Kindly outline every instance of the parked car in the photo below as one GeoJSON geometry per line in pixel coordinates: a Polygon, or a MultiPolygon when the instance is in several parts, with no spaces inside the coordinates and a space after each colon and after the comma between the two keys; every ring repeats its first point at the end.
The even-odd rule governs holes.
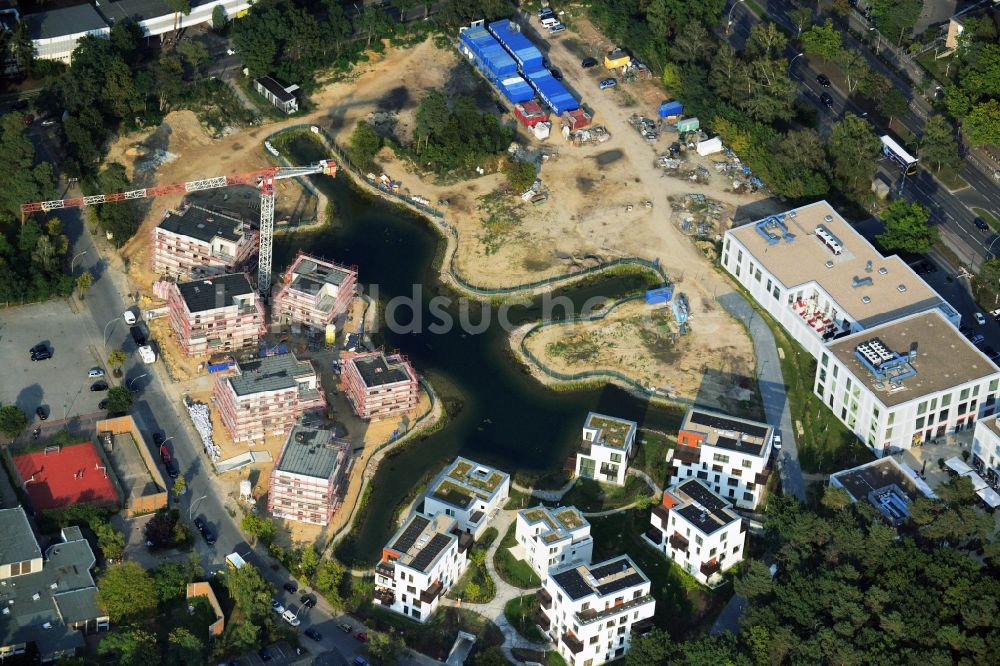
{"type": "Polygon", "coordinates": [[[31,352],[31,361],[38,361],[47,360],[52,358],[52,351],[46,348],[40,350],[36,352],[31,352]]]}
{"type": "Polygon", "coordinates": [[[18,100],[12,105],[12,109],[16,111],[22,111],[28,109],[29,105],[28,100],[18,100]]]}
{"type": "Polygon", "coordinates": [[[1000,354],[996,349],[989,345],[985,345],[980,349],[986,356],[992,360],[999,356],[1000,354]]]}
{"type": "Polygon", "coordinates": [[[23,120],[25,127],[29,127],[33,124],[35,117],[31,114],[27,114],[23,116],[23,120]]]}
{"type": "Polygon", "coordinates": [[[201,532],[205,529],[206,523],[203,516],[197,516],[194,520],[194,524],[196,528],[201,532]]]}
{"type": "Polygon", "coordinates": [[[363,643],[368,643],[368,633],[361,631],[359,631],[354,634],[354,638],[363,643]]]}
{"type": "Polygon", "coordinates": [[[131,335],[137,346],[144,346],[147,342],[147,338],[145,333],[141,325],[130,326],[130,331],[131,335]]]}
{"type": "Polygon", "coordinates": [[[35,412],[39,419],[43,421],[47,420],[49,412],[47,407],[43,405],[36,408],[35,412]]]}
{"type": "Polygon", "coordinates": [[[209,546],[214,545],[216,541],[216,537],[212,529],[206,524],[202,530],[202,534],[205,541],[209,546]]]}
{"type": "Polygon", "coordinates": [[[1000,309],[996,309],[989,312],[990,316],[991,316],[1000,323],[1000,309]]]}
{"type": "Polygon", "coordinates": [[[297,627],[301,624],[301,620],[297,616],[291,609],[286,609],[282,614],[282,618],[290,625],[293,627],[297,627]]]}
{"type": "Polygon", "coordinates": [[[985,325],[986,321],[984,314],[978,311],[974,313],[974,318],[979,326],[985,325]]]}
{"type": "Polygon", "coordinates": [[[989,226],[981,217],[977,217],[974,219],[974,223],[977,229],[982,232],[986,232],[989,231],[989,226]]]}
{"type": "Polygon", "coordinates": [[[816,80],[821,86],[826,87],[831,87],[831,81],[827,76],[823,74],[818,74],[816,80]]]}
{"type": "Polygon", "coordinates": [[[38,343],[29,350],[29,353],[33,355],[39,352],[47,350],[47,345],[44,343],[38,343]]]}
{"type": "Polygon", "coordinates": [[[287,582],[282,586],[286,591],[292,594],[296,593],[298,589],[297,583],[293,582],[287,582]]]}
{"type": "Polygon", "coordinates": [[[581,63],[581,67],[585,69],[591,68],[597,66],[598,62],[595,58],[589,57],[584,59],[581,63]]]}
{"type": "Polygon", "coordinates": [[[106,410],[108,407],[109,402],[107,398],[105,398],[100,401],[98,405],[98,409],[101,410],[106,410]]]}
{"type": "Polygon", "coordinates": [[[154,444],[158,447],[163,444],[166,440],[164,434],[160,432],[156,432],[152,434],[154,444]]]}
{"type": "Polygon", "coordinates": [[[551,68],[550,72],[552,76],[555,80],[562,80],[563,76],[560,70],[556,68],[551,68]]]}
{"type": "Polygon", "coordinates": [[[775,450],[781,450],[782,446],[782,441],[780,432],[775,432],[772,439],[772,445],[775,450]]]}
{"type": "Polygon", "coordinates": [[[310,627],[305,630],[304,633],[306,636],[317,642],[322,641],[322,635],[319,631],[314,628],[310,627]]]}
{"type": "Polygon", "coordinates": [[[268,662],[272,660],[272,656],[269,651],[266,647],[265,647],[258,650],[258,657],[264,662],[268,662]]]}
{"type": "Polygon", "coordinates": [[[821,103],[828,107],[832,108],[834,101],[832,97],[829,93],[824,92],[820,95],[820,99],[821,103]]]}
{"type": "Polygon", "coordinates": [[[612,77],[602,80],[599,85],[599,89],[603,90],[615,87],[617,84],[617,80],[612,77]]]}
{"type": "Polygon", "coordinates": [[[277,599],[273,599],[271,606],[276,613],[280,615],[285,612],[285,608],[277,599]]]}
{"type": "Polygon", "coordinates": [[[232,48],[228,48],[226,51],[227,56],[232,56],[236,55],[237,51],[236,50],[232,48]]]}
{"type": "Polygon", "coordinates": [[[88,375],[89,378],[99,378],[104,377],[104,370],[98,367],[94,367],[89,370],[88,375]]]}
{"type": "Polygon", "coordinates": [[[99,381],[94,383],[90,387],[90,391],[95,392],[105,391],[108,390],[108,386],[107,382],[103,381],[99,381]]]}
{"type": "Polygon", "coordinates": [[[316,598],[308,594],[300,596],[300,602],[304,607],[309,608],[315,607],[316,602],[316,598]]]}
{"type": "Polygon", "coordinates": [[[978,347],[985,342],[985,338],[982,334],[978,334],[973,336],[970,340],[972,344],[978,347]]]}
{"type": "Polygon", "coordinates": [[[353,631],[353,628],[351,624],[344,622],[346,623],[341,623],[337,626],[345,633],[350,635],[353,631]]]}
{"type": "Polygon", "coordinates": [[[127,325],[131,326],[136,324],[137,319],[135,313],[130,309],[128,309],[123,312],[123,318],[127,325]]]}
{"type": "Polygon", "coordinates": [[[549,34],[554,35],[562,32],[566,30],[565,25],[561,23],[557,23],[549,28],[549,34]]]}
{"type": "Polygon", "coordinates": [[[353,666],[370,666],[369,662],[364,658],[360,656],[356,656],[352,662],[353,666]]]}
{"type": "Polygon", "coordinates": [[[169,477],[172,479],[176,479],[179,475],[179,468],[176,462],[171,460],[165,463],[165,468],[169,477]]]}

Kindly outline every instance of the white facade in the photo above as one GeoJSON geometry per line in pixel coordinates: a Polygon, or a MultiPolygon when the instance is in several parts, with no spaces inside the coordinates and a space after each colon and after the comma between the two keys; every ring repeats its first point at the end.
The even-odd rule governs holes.
{"type": "Polygon", "coordinates": [[[575,507],[550,508],[540,505],[535,507],[518,511],[515,532],[517,542],[524,554],[524,559],[542,580],[552,570],[576,563],[590,564],[592,558],[593,544],[589,523],[575,507]]]}
{"type": "Polygon", "coordinates": [[[430,486],[424,498],[422,514],[429,518],[444,514],[455,519],[458,529],[472,535],[474,539],[479,539],[487,528],[487,524],[505,504],[509,496],[510,479],[508,474],[459,456],[442,471],[430,486]]]}
{"type": "Polygon", "coordinates": [[[575,469],[575,474],[579,477],[617,485],[624,485],[637,427],[635,422],[591,412],[587,417],[583,429],[581,450],[577,454],[575,469]]]}
{"type": "Polygon", "coordinates": [[[769,474],[768,462],[772,452],[774,429],[766,424],[693,407],[686,414],[678,432],[678,446],[674,448],[670,462],[672,479],[677,482],[693,478],[699,479],[709,489],[741,508],[755,511],[763,496],[769,474]]]}
{"type": "Polygon", "coordinates": [[[597,666],[624,656],[630,646],[633,637],[651,630],[655,604],[649,580],[628,556],[620,556],[595,565],[578,565],[549,573],[543,580],[543,587],[538,593],[541,609],[538,619],[543,629],[548,633],[560,655],[572,666],[597,666]]]}
{"type": "Polygon", "coordinates": [[[704,585],[715,586],[722,582],[721,574],[741,561],[744,555],[745,537],[743,520],[731,510],[731,504],[713,493],[698,480],[689,480],[676,485],[664,494],[662,505],[655,506],[651,516],[651,528],[644,533],[644,539],[704,585]]]}
{"type": "Polygon", "coordinates": [[[982,477],[986,482],[995,488],[1000,484],[1000,426],[997,415],[978,421],[975,427],[971,456],[969,462],[972,466],[982,477]]]}
{"type": "Polygon", "coordinates": [[[937,313],[924,313],[841,340],[821,354],[813,391],[833,413],[877,455],[889,455],[956,432],[973,428],[977,419],[994,414],[1000,386],[1000,370],[937,313]],[[912,364],[917,375],[895,382],[873,382],[873,377],[851,356],[844,353],[844,348],[869,340],[869,334],[901,338],[892,331],[909,325],[918,331],[904,338],[920,344],[912,364]],[[919,330],[936,320],[938,332],[947,332],[945,340],[927,344],[920,339],[919,330]],[[929,382],[936,379],[937,390],[929,382]]]}
{"type": "Polygon", "coordinates": [[[439,516],[431,520],[417,514],[412,514],[383,550],[382,558],[375,568],[375,602],[388,609],[422,623],[427,621],[438,608],[440,599],[459,579],[467,567],[467,551],[472,541],[468,535],[457,535],[455,520],[445,516],[439,516]]]}

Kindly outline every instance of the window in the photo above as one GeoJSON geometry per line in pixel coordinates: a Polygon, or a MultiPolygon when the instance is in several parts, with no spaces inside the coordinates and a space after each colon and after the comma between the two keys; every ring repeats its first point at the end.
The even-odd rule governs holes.
{"type": "Polygon", "coordinates": [[[720,463],[729,463],[729,456],[717,453],[713,454],[713,461],[720,463]]]}
{"type": "Polygon", "coordinates": [[[821,361],[821,366],[825,368],[828,364],[829,359],[829,355],[825,352],[822,354],[821,361]]]}
{"type": "Polygon", "coordinates": [[[767,279],[766,288],[769,293],[772,289],[773,283],[772,285],[772,281],[769,277],[768,281],[767,279]]]}
{"type": "Polygon", "coordinates": [[[752,465],[752,461],[750,460],[743,460],[741,465],[745,468],[750,468],[752,465]]]}
{"type": "Polygon", "coordinates": [[[927,409],[927,402],[923,402],[918,405],[917,413],[918,415],[922,415],[926,413],[927,409]]]}
{"type": "Polygon", "coordinates": [[[923,428],[925,424],[925,417],[920,417],[916,419],[915,428],[917,430],[919,430],[923,428]]]}
{"type": "Polygon", "coordinates": [[[942,407],[946,407],[950,405],[952,396],[951,394],[948,394],[941,397],[941,405],[942,407]]]}
{"type": "Polygon", "coordinates": [[[961,391],[959,400],[960,399],[962,401],[967,400],[970,394],[970,390],[971,389],[967,388],[961,391]]]}
{"type": "Polygon", "coordinates": [[[703,541],[701,537],[699,535],[695,535],[695,542],[698,546],[702,545],[703,541]]]}
{"type": "Polygon", "coordinates": [[[996,392],[1000,386],[1000,380],[995,379],[990,382],[989,387],[989,391],[992,393],[996,392]]]}
{"type": "Polygon", "coordinates": [[[622,458],[620,454],[611,454],[610,458],[611,462],[616,463],[620,463],[622,458]]]}
{"type": "Polygon", "coordinates": [[[727,482],[729,486],[733,486],[734,487],[738,485],[738,479],[734,478],[729,478],[727,482]]]}
{"type": "Polygon", "coordinates": [[[938,420],[939,422],[943,422],[947,420],[948,418],[948,410],[946,409],[947,410],[942,410],[938,415],[938,420]]]}

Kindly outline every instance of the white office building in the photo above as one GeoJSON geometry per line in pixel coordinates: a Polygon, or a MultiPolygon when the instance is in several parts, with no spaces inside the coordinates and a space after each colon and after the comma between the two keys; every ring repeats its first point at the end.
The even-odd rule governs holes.
{"type": "Polygon", "coordinates": [[[739,563],[744,558],[745,528],[743,520],[732,510],[732,504],[712,492],[699,480],[687,480],[664,492],[662,503],[654,507],[651,516],[651,527],[642,535],[648,542],[703,584],[714,587],[723,582],[722,573],[739,563]]]}
{"type": "Polygon", "coordinates": [[[879,512],[887,522],[895,526],[905,521],[910,515],[909,505],[920,497],[937,498],[930,487],[912,470],[892,457],[885,457],[831,475],[829,482],[830,487],[843,489],[854,503],[866,502],[879,512]]]}
{"type": "Polygon", "coordinates": [[[1000,490],[1000,424],[996,415],[981,419],[977,422],[974,433],[970,462],[973,468],[991,488],[976,491],[988,505],[995,505],[1000,499],[996,491],[1000,490]]]}
{"type": "Polygon", "coordinates": [[[624,485],[628,463],[632,454],[637,425],[632,421],[590,412],[587,416],[583,429],[581,448],[576,457],[575,473],[579,477],[617,485],[624,485]]]}
{"type": "Polygon", "coordinates": [[[474,539],[479,539],[487,527],[487,523],[505,504],[509,496],[510,478],[506,473],[458,456],[452,463],[445,468],[431,484],[423,500],[422,514],[429,518],[444,515],[454,518],[460,530],[472,535],[474,539]]]}
{"type": "Polygon", "coordinates": [[[622,555],[594,565],[577,565],[549,573],[543,580],[543,587],[538,593],[541,610],[537,618],[540,625],[549,635],[558,652],[570,666],[597,666],[624,656],[633,638],[651,630],[656,601],[651,594],[650,581],[628,556],[622,555]]]}
{"type": "Polygon", "coordinates": [[[565,507],[551,508],[540,505],[535,507],[519,511],[516,520],[515,537],[522,557],[543,580],[551,569],[562,568],[570,564],[579,563],[589,564],[592,558],[593,544],[589,523],[575,507],[565,507]]]}
{"type": "Polygon", "coordinates": [[[740,508],[755,510],[763,496],[770,470],[768,462],[771,457],[774,429],[766,424],[693,407],[686,413],[678,432],[678,445],[673,449],[670,461],[672,478],[677,482],[693,478],[701,480],[704,485],[740,508]]]}
{"type": "Polygon", "coordinates": [[[974,426],[977,419],[994,414],[1000,383],[1000,370],[935,309],[900,319],[835,341],[821,353],[814,391],[828,408],[879,456],[901,451],[974,426]]]}
{"type": "Polygon", "coordinates": [[[383,549],[381,561],[375,566],[375,602],[388,609],[420,622],[426,622],[438,608],[440,598],[457,582],[467,567],[467,552],[473,541],[471,536],[459,531],[454,519],[441,515],[432,520],[418,514],[412,514],[383,549]]]}

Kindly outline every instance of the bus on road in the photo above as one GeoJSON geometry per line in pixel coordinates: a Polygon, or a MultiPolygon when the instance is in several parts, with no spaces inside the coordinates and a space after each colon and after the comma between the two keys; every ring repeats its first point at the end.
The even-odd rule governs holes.
{"type": "Polygon", "coordinates": [[[899,165],[906,175],[911,176],[916,174],[916,167],[918,159],[909,154],[901,145],[888,135],[884,135],[880,137],[882,145],[882,150],[883,154],[891,159],[899,165]]]}

